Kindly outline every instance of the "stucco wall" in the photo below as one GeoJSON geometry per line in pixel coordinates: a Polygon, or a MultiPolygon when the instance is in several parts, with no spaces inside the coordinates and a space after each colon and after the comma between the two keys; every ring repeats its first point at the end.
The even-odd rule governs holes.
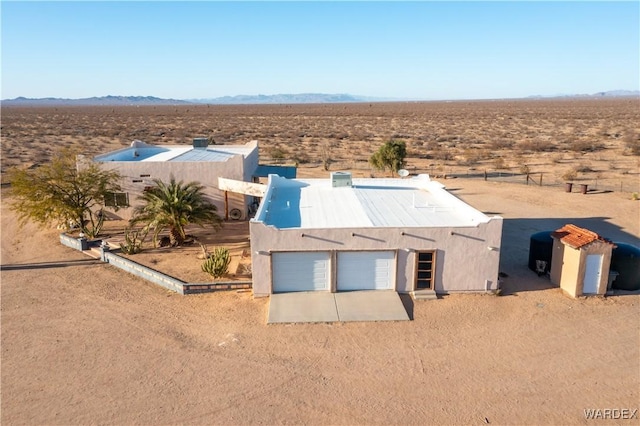
{"type": "Polygon", "coordinates": [[[502,231],[502,218],[498,217],[476,227],[444,228],[359,228],[327,229],[277,229],[256,221],[250,222],[250,232],[252,252],[253,290],[255,296],[265,296],[271,293],[271,257],[268,252],[283,251],[318,251],[363,250],[397,250],[396,281],[396,290],[400,292],[409,292],[414,290],[416,251],[436,250],[435,290],[440,293],[465,291],[480,292],[496,290],[498,283],[499,254],[502,231]]]}
{"type": "Polygon", "coordinates": [[[579,278],[584,276],[584,269],[581,276],[581,250],[566,246],[565,245],[562,261],[562,273],[560,281],[560,287],[568,294],[574,297],[579,294],[577,289],[579,278]]]}
{"type": "Polygon", "coordinates": [[[562,276],[563,272],[563,266],[564,260],[563,260],[565,245],[558,239],[554,238],[553,240],[552,259],[550,273],[550,281],[555,285],[560,286],[562,276]]]}
{"type": "MultiPolygon", "coordinates": [[[[258,157],[257,142],[252,142],[256,149],[244,159],[241,155],[235,156],[224,162],[181,162],[177,161],[159,162],[138,162],[120,161],[100,162],[101,168],[118,171],[123,177],[121,183],[122,191],[129,194],[130,208],[121,208],[113,214],[123,219],[129,219],[133,212],[133,207],[137,205],[137,198],[142,192],[146,186],[153,186],[153,179],[159,179],[167,183],[172,175],[178,180],[186,183],[194,181],[201,183],[205,188],[205,195],[217,206],[219,214],[224,217],[224,191],[218,190],[218,177],[249,181],[258,164],[258,157]]],[[[251,197],[246,197],[240,194],[228,193],[229,210],[236,208],[243,212],[243,219],[247,213],[247,206],[251,197]]]]}

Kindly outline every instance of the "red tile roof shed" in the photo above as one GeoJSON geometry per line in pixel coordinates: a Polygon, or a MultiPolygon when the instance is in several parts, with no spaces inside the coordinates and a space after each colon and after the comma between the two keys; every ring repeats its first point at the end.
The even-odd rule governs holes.
{"type": "Polygon", "coordinates": [[[609,244],[614,245],[611,241],[606,239],[591,231],[571,224],[568,224],[552,233],[552,237],[556,238],[573,248],[577,249],[597,241],[603,242],[609,244]]]}

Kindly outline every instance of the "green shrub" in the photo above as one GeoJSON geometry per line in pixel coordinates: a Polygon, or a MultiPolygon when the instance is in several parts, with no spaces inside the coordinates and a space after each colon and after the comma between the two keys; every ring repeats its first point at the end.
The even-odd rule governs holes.
{"type": "Polygon", "coordinates": [[[221,247],[216,247],[210,257],[203,262],[202,266],[202,270],[215,278],[219,278],[227,273],[231,258],[228,249],[221,247]]]}

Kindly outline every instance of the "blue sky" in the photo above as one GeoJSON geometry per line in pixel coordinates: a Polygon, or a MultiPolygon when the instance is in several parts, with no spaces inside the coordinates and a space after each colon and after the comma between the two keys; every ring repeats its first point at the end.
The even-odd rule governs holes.
{"type": "Polygon", "coordinates": [[[76,98],[109,95],[139,95],[181,99],[204,98],[243,94],[314,93],[345,93],[376,97],[414,99],[473,99],[585,93],[619,89],[639,90],[640,83],[640,2],[610,2],[238,2],[1,2],[2,100],[19,96],[76,98]]]}

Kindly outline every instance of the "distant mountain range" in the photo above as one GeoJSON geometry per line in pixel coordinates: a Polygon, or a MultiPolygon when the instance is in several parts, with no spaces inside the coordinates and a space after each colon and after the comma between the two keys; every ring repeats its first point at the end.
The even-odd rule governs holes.
{"type": "Polygon", "coordinates": [[[193,99],[189,101],[196,103],[217,104],[282,104],[327,103],[342,103],[365,102],[370,102],[391,101],[391,99],[378,98],[359,96],[346,94],[301,93],[303,94],[287,94],[265,95],[248,95],[228,96],[206,99],[193,99]]]}
{"type": "Polygon", "coordinates": [[[185,105],[191,103],[187,101],[172,99],[164,99],[151,96],[110,96],[75,99],[57,98],[31,98],[19,97],[14,99],[2,100],[2,105],[17,106],[117,106],[138,105],[142,106],[147,105],[185,105]]]}
{"type": "MultiPolygon", "coordinates": [[[[212,98],[181,100],[175,99],[167,99],[150,96],[108,96],[77,99],[53,98],[30,98],[20,97],[1,101],[3,106],[130,106],[175,105],[214,104],[227,105],[250,104],[294,104],[317,103],[345,103],[368,102],[391,102],[406,101],[406,99],[379,98],[342,94],[302,93],[304,94],[248,95],[228,96],[212,98]]],[[[545,96],[531,96],[526,99],[586,98],[640,97],[640,91],[620,90],[615,90],[590,94],[584,94],[545,96]]]]}
{"type": "Polygon", "coordinates": [[[530,99],[545,99],[568,98],[583,98],[620,97],[640,97],[640,91],[622,90],[613,90],[611,91],[599,92],[592,94],[576,94],[558,95],[548,96],[536,95],[527,97],[530,99]]]}

